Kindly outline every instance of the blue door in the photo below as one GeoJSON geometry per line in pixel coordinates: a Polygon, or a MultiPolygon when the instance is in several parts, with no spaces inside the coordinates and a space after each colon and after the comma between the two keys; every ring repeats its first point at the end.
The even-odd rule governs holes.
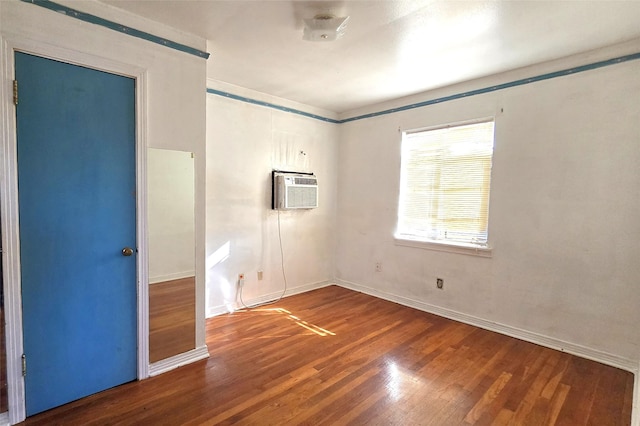
{"type": "Polygon", "coordinates": [[[21,53],[15,53],[15,71],[19,86],[19,102],[17,108],[17,140],[20,244],[24,346],[27,370],[25,379],[27,416],[136,379],[137,375],[136,228],[135,161],[135,80],[128,78],[21,53]],[[133,249],[129,257],[122,254],[125,246],[133,249]]]}

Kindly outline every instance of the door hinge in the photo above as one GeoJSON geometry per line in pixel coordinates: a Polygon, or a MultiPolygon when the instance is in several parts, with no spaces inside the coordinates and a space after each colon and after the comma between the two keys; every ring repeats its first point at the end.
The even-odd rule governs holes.
{"type": "Polygon", "coordinates": [[[14,105],[18,106],[18,82],[19,81],[15,80],[13,82],[13,99],[14,105]]]}
{"type": "Polygon", "coordinates": [[[22,354],[22,376],[25,377],[26,377],[27,372],[26,359],[26,354],[22,354]]]}

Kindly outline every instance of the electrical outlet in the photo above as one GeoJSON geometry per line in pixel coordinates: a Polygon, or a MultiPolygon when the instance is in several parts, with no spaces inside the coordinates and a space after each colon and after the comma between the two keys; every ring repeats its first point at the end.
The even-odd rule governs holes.
{"type": "Polygon", "coordinates": [[[444,281],[442,278],[437,278],[436,281],[436,285],[438,289],[443,289],[444,281]]]}
{"type": "Polygon", "coordinates": [[[263,272],[262,270],[258,270],[257,273],[257,278],[259,281],[263,279],[263,272]]]}
{"type": "Polygon", "coordinates": [[[375,271],[378,272],[382,272],[382,263],[380,262],[376,262],[375,265],[375,271]]]}

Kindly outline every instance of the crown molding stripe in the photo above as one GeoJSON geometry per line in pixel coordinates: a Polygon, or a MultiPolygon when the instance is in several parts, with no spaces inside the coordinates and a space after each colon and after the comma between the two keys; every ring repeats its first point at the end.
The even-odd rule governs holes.
{"type": "Polygon", "coordinates": [[[389,109],[348,118],[339,120],[329,118],[282,106],[245,97],[214,89],[207,88],[207,93],[209,93],[245,102],[263,106],[287,112],[302,115],[311,118],[335,124],[341,124],[418,108],[431,105],[487,93],[537,82],[579,73],[634,60],[640,59],[640,52],[636,53],[558,71],[487,87],[442,97],[389,109]]]}
{"type": "Polygon", "coordinates": [[[267,102],[241,96],[218,90],[209,88],[206,89],[207,93],[225,97],[236,100],[275,109],[286,112],[300,115],[318,120],[336,124],[340,124],[339,120],[334,119],[321,116],[303,111],[267,102]]]}
{"type": "Polygon", "coordinates": [[[518,86],[569,75],[617,64],[624,62],[640,59],[640,52],[633,54],[627,55],[611,59],[549,73],[496,85],[452,95],[407,105],[399,107],[371,113],[340,120],[340,124],[389,114],[408,110],[459,99],[492,92],[518,86]]]}
{"type": "Polygon", "coordinates": [[[189,54],[200,57],[204,59],[208,59],[210,55],[208,52],[193,48],[189,46],[156,36],[152,34],[110,21],[91,14],[86,13],[61,5],[49,0],[19,0],[23,2],[33,4],[82,21],[97,25],[125,34],[189,54]]]}

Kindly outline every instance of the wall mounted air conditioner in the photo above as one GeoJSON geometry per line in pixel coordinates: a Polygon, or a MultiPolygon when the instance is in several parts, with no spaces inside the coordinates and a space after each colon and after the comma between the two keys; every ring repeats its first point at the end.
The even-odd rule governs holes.
{"type": "Polygon", "coordinates": [[[316,176],[310,173],[301,173],[274,171],[272,174],[273,190],[272,199],[272,208],[281,210],[296,209],[310,209],[318,207],[318,185],[316,176]]]}

